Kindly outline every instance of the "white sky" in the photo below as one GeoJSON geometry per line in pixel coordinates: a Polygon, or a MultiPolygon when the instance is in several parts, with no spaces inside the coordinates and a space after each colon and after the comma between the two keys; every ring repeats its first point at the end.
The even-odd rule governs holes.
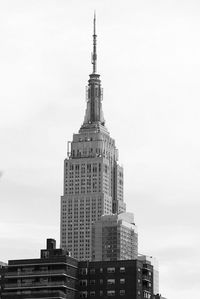
{"type": "Polygon", "coordinates": [[[0,260],[38,257],[40,248],[44,248],[46,237],[56,238],[59,246],[59,210],[63,176],[63,161],[66,156],[67,141],[72,139],[72,134],[78,131],[83,120],[85,108],[85,87],[91,70],[92,32],[92,21],[94,8],[97,13],[98,70],[101,76],[104,93],[103,108],[107,126],[119,149],[120,161],[124,166],[125,176],[125,199],[128,211],[134,212],[139,231],[139,252],[155,256],[160,260],[160,292],[169,299],[185,299],[197,297],[200,274],[199,248],[200,244],[199,234],[200,162],[199,115],[200,103],[200,2],[192,0],[173,1],[151,0],[136,1],[90,0],[81,1],[59,0],[17,0],[0,0],[0,7],[0,169],[0,260]]]}

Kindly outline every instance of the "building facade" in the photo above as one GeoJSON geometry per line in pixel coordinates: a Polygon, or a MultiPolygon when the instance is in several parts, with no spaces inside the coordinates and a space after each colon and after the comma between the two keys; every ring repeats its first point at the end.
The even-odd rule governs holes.
{"type": "Polygon", "coordinates": [[[112,261],[90,262],[83,262],[83,261],[79,263],[79,298],[90,298],[97,299],[102,298],[102,299],[111,297],[117,299],[136,299],[153,298],[153,268],[148,262],[147,264],[137,260],[125,260],[121,261],[112,261]]]}
{"type": "Polygon", "coordinates": [[[91,244],[92,234],[92,225],[103,215],[108,215],[125,211],[125,204],[123,200],[123,169],[118,162],[118,151],[115,144],[115,140],[111,137],[106,127],[102,109],[102,96],[103,94],[101,86],[100,76],[96,71],[96,62],[97,58],[96,49],[96,44],[95,17],[94,20],[93,49],[92,63],[93,65],[93,71],[89,79],[87,89],[87,104],[84,121],[78,133],[73,135],[73,141],[68,143],[68,155],[64,162],[64,186],[63,195],[61,198],[61,209],[60,232],[61,247],[70,251],[73,257],[79,260],[91,260],[92,256],[92,248],[91,244]]]}
{"type": "Polygon", "coordinates": [[[5,275],[7,268],[7,264],[3,262],[0,261],[0,299],[2,298],[2,293],[4,288],[5,280],[5,275]]]}
{"type": "Polygon", "coordinates": [[[121,214],[106,215],[102,216],[101,219],[94,223],[92,229],[92,260],[95,261],[126,260],[137,259],[138,253],[138,237],[137,228],[134,222],[134,215],[131,213],[119,213],[121,214]]]}
{"type": "Polygon", "coordinates": [[[107,299],[111,297],[114,299],[124,298],[125,299],[153,299],[153,268],[150,263],[137,260],[100,261],[88,262],[90,261],[79,261],[69,256],[68,252],[62,249],[56,249],[55,239],[47,239],[47,248],[42,250],[40,258],[36,259],[14,260],[10,260],[7,267],[4,267],[4,281],[2,282],[2,290],[1,299],[28,299],[32,298],[49,299],[78,299],[84,298],[93,299],[98,298],[107,299]]]}
{"type": "Polygon", "coordinates": [[[145,264],[145,262],[149,262],[153,267],[153,271],[154,277],[153,284],[154,294],[159,294],[159,266],[158,261],[155,257],[139,254],[138,255],[138,260],[140,260],[144,262],[145,264]]]}
{"type": "Polygon", "coordinates": [[[42,250],[40,258],[36,259],[14,260],[9,261],[4,276],[4,281],[2,293],[2,299],[9,299],[42,298],[51,299],[49,298],[59,299],[63,299],[65,298],[72,299],[76,298],[78,291],[77,287],[78,269],[78,261],[70,257],[67,251],[60,249],[56,249],[55,245],[55,240],[49,239],[47,241],[47,248],[42,250]]]}

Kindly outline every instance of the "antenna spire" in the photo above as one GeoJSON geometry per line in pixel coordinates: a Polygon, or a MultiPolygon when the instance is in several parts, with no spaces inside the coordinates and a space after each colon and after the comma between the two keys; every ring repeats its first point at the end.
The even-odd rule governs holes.
{"type": "Polygon", "coordinates": [[[90,127],[95,128],[100,125],[105,126],[105,122],[102,109],[102,104],[103,92],[101,87],[101,83],[100,76],[97,72],[97,68],[96,61],[97,63],[96,42],[96,37],[97,39],[96,30],[96,14],[94,11],[93,28],[93,50],[91,58],[91,62],[93,66],[93,70],[91,74],[89,76],[88,85],[86,89],[86,96],[87,104],[85,116],[83,126],[80,128],[86,128],[90,127]]]}
{"type": "Polygon", "coordinates": [[[93,74],[97,73],[96,72],[96,63],[97,59],[96,48],[96,37],[97,39],[96,30],[96,13],[94,10],[94,14],[93,27],[94,25],[93,30],[94,30],[93,33],[93,49],[92,58],[93,70],[93,74]]]}

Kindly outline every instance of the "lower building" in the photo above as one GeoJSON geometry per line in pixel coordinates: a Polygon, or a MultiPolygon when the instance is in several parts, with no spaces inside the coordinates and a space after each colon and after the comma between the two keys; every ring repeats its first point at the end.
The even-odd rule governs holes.
{"type": "Polygon", "coordinates": [[[103,261],[124,260],[128,260],[137,259],[138,253],[138,237],[137,228],[134,222],[134,214],[125,212],[124,213],[100,216],[102,217],[95,223],[92,228],[92,261],[103,261]]]}
{"type": "Polygon", "coordinates": [[[0,261],[0,299],[2,298],[2,293],[4,286],[4,280],[6,269],[7,264],[3,262],[0,261]]]}
{"type": "Polygon", "coordinates": [[[153,267],[149,261],[137,260],[101,261],[78,261],[70,256],[68,251],[61,249],[56,249],[56,242],[52,239],[47,239],[47,248],[42,250],[40,258],[34,259],[10,260],[7,267],[4,267],[4,279],[2,285],[2,295],[1,299],[32,299],[36,298],[41,299],[77,299],[81,298],[96,299],[108,299],[108,297],[113,297],[113,299],[154,299],[153,294],[153,267]]]}
{"type": "Polygon", "coordinates": [[[66,298],[73,299],[76,297],[77,291],[78,261],[69,256],[68,252],[61,249],[56,249],[56,244],[54,239],[47,239],[47,248],[41,251],[41,257],[38,259],[10,260],[5,275],[5,284],[2,293],[2,299],[9,299],[41,298],[46,298],[62,299],[66,298]]]}
{"type": "Polygon", "coordinates": [[[154,276],[153,284],[154,294],[159,294],[159,268],[158,261],[155,257],[139,254],[138,256],[138,260],[140,260],[144,262],[145,264],[145,262],[149,262],[153,267],[153,278],[154,276]]]}
{"type": "Polygon", "coordinates": [[[111,297],[117,299],[138,299],[149,298],[153,299],[153,267],[148,263],[143,263],[142,261],[134,260],[123,260],[119,261],[83,262],[79,262],[79,298],[91,298],[96,299],[102,298],[102,299],[111,297]]]}

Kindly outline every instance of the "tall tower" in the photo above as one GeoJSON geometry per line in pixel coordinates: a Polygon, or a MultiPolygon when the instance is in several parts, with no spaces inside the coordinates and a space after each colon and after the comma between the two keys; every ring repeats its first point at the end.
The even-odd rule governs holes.
{"type": "Polygon", "coordinates": [[[70,251],[72,256],[80,260],[91,260],[92,256],[91,240],[92,238],[92,226],[102,215],[117,214],[125,211],[126,209],[123,199],[123,169],[118,163],[118,151],[115,145],[115,141],[110,135],[106,127],[102,109],[102,91],[100,77],[97,73],[96,26],[96,18],[94,14],[93,50],[92,57],[93,72],[89,76],[87,91],[87,104],[84,121],[78,133],[73,135],[73,141],[68,143],[68,155],[64,162],[64,186],[63,195],[61,198],[61,247],[70,251]]]}

